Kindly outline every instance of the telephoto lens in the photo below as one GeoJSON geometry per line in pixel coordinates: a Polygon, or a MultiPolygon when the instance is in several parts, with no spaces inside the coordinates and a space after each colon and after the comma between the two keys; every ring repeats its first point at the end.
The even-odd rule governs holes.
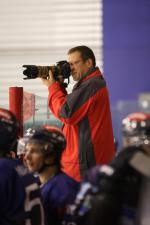
{"type": "Polygon", "coordinates": [[[69,78],[71,74],[70,66],[68,62],[66,61],[58,61],[56,65],[50,66],[45,66],[29,65],[24,65],[22,66],[26,69],[23,72],[23,73],[26,77],[22,79],[29,79],[42,78],[46,79],[49,75],[49,70],[53,70],[52,71],[54,75],[55,80],[59,80],[59,76],[60,77],[64,79],[69,79],[69,78]]]}
{"type": "Polygon", "coordinates": [[[34,79],[38,77],[38,72],[39,74],[38,70],[38,66],[32,65],[24,65],[22,66],[26,68],[23,72],[23,73],[26,77],[22,79],[26,79],[24,80],[29,79],[34,79]]]}

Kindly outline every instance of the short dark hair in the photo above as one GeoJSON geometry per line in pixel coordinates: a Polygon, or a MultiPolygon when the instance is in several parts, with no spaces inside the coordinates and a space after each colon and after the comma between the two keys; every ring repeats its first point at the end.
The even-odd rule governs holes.
{"type": "Polygon", "coordinates": [[[77,51],[80,52],[81,56],[84,62],[85,61],[89,59],[92,59],[93,65],[94,66],[96,66],[96,61],[95,56],[93,52],[89,47],[85,46],[76,46],[78,47],[74,47],[70,49],[69,48],[68,55],[73,53],[77,51]]]}

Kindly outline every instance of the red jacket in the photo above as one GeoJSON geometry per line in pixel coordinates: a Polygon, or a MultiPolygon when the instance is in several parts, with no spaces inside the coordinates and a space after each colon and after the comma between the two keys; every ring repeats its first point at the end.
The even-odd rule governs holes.
{"type": "Polygon", "coordinates": [[[48,88],[49,92],[49,106],[54,115],[64,123],[63,132],[66,138],[67,142],[67,146],[63,154],[62,159],[62,169],[70,176],[78,181],[80,181],[83,176],[88,169],[96,164],[109,163],[112,159],[115,153],[114,142],[110,109],[108,92],[105,81],[100,72],[98,68],[95,68],[92,73],[87,76],[77,83],[74,88],[71,94],[67,94],[65,90],[61,86],[59,82],[55,82],[48,88]]]}

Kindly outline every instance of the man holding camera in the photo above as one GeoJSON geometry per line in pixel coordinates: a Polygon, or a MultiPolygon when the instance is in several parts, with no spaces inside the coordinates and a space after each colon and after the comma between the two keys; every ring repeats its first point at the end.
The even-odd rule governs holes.
{"type": "Polygon", "coordinates": [[[52,70],[49,70],[49,77],[46,79],[41,78],[43,83],[48,87],[49,94],[48,99],[49,106],[54,115],[64,123],[63,127],[62,129],[67,141],[67,145],[62,157],[62,167],[63,171],[76,180],[81,181],[88,169],[97,164],[109,163],[112,159],[115,153],[114,146],[114,142],[110,109],[108,92],[105,81],[98,67],[96,67],[96,60],[93,52],[88,46],[78,46],[68,50],[68,62],[70,66],[72,76],[74,81],[78,81],[75,85],[71,94],[67,94],[66,90],[63,85],[62,80],[58,81],[55,79],[52,70]]]}

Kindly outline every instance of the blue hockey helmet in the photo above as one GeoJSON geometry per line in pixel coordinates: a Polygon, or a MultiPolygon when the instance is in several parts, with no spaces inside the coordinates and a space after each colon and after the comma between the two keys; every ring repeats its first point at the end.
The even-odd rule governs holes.
{"type": "Polygon", "coordinates": [[[28,143],[35,143],[41,146],[42,152],[46,155],[51,155],[51,154],[55,155],[58,160],[60,159],[62,153],[66,146],[66,140],[63,133],[62,132],[59,128],[52,126],[51,126],[48,125],[41,128],[36,129],[34,133],[29,138],[28,143]]]}

